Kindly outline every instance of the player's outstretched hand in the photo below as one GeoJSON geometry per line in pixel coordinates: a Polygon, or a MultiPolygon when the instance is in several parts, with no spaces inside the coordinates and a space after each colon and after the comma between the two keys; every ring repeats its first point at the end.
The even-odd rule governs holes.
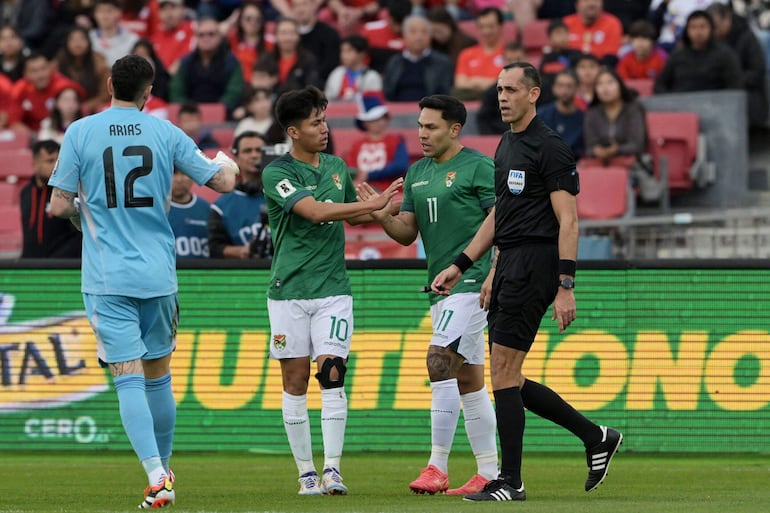
{"type": "Polygon", "coordinates": [[[221,166],[225,166],[231,168],[234,174],[237,175],[240,173],[239,167],[235,161],[226,154],[220,150],[212,160],[221,166]]]}
{"type": "Polygon", "coordinates": [[[435,293],[441,295],[449,295],[451,289],[459,280],[462,274],[456,265],[452,264],[437,275],[431,284],[431,290],[435,293]]]}
{"type": "MultiPolygon", "coordinates": [[[[358,199],[363,202],[373,200],[380,196],[380,195],[372,186],[365,182],[356,185],[358,199]]],[[[390,201],[387,206],[381,210],[374,211],[371,215],[378,221],[380,221],[386,217],[390,210],[390,201]]]]}
{"type": "MultiPolygon", "coordinates": [[[[374,208],[374,211],[378,211],[386,208],[393,197],[396,195],[403,184],[403,178],[397,178],[381,193],[375,197],[370,198],[367,202],[370,202],[374,208]]],[[[365,181],[361,186],[368,185],[365,181]]]]}

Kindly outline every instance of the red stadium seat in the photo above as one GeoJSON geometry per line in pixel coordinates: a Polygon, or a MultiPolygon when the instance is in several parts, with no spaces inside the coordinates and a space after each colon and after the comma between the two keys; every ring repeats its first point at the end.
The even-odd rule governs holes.
{"type": "Polygon", "coordinates": [[[9,129],[0,131],[0,150],[7,150],[30,149],[30,132],[24,128],[18,129],[9,129]]]}
{"type": "Polygon", "coordinates": [[[178,125],[178,121],[179,111],[182,105],[178,103],[168,103],[166,107],[167,111],[167,119],[173,124],[178,125]]]}
{"type": "MultiPolygon", "coordinates": [[[[518,34],[518,27],[513,21],[507,20],[503,24],[503,40],[504,44],[517,40],[518,34]]],[[[479,30],[476,20],[462,20],[458,22],[458,25],[461,30],[468,35],[474,38],[478,41],[480,39],[479,30]]]]}
{"type": "Polygon", "coordinates": [[[18,258],[21,254],[22,244],[23,240],[21,224],[21,212],[18,205],[11,206],[9,205],[0,205],[0,258],[18,258]]]}
{"type": "Polygon", "coordinates": [[[229,127],[219,127],[211,129],[212,137],[215,139],[221,148],[231,148],[234,140],[234,129],[229,127]]]}
{"type": "Polygon", "coordinates": [[[676,193],[691,189],[695,183],[691,170],[698,154],[699,134],[699,118],[697,114],[692,112],[647,112],[646,117],[649,141],[649,152],[653,158],[656,177],[661,175],[661,163],[665,160],[667,167],[669,188],[676,193]]]}
{"type": "Polygon", "coordinates": [[[328,119],[341,118],[355,118],[358,112],[358,106],[356,102],[352,101],[334,101],[329,103],[325,112],[328,119]]]}
{"type": "Polygon", "coordinates": [[[0,182],[0,206],[15,206],[19,204],[19,197],[20,187],[16,184],[5,182],[0,182]]]}
{"type": "Polygon", "coordinates": [[[334,154],[344,159],[348,154],[353,143],[358,139],[362,137],[364,133],[356,128],[332,128],[330,131],[334,146],[334,154]]]}
{"type": "Polygon", "coordinates": [[[494,158],[495,152],[500,141],[501,137],[498,135],[467,135],[461,137],[460,141],[463,145],[476,150],[490,157],[494,158]]]}
{"type": "Polygon", "coordinates": [[[23,149],[12,149],[0,150],[0,180],[4,180],[10,183],[17,183],[26,181],[34,175],[33,166],[33,156],[31,150],[25,148],[23,149]]]}
{"type": "Polygon", "coordinates": [[[364,225],[353,226],[345,225],[346,245],[345,258],[351,260],[360,260],[400,258],[417,258],[417,244],[412,244],[408,246],[404,246],[394,241],[386,234],[378,223],[373,223],[364,225]]]}
{"type": "Polygon", "coordinates": [[[226,108],[224,104],[220,103],[199,103],[198,106],[201,112],[201,120],[204,125],[212,125],[224,123],[226,120],[226,108]]]}
{"type": "Polygon", "coordinates": [[[577,207],[579,219],[611,219],[624,217],[633,214],[634,197],[630,187],[629,172],[627,168],[615,166],[606,167],[587,166],[579,168],[580,182],[580,192],[577,196],[577,207]]]}
{"type": "Polygon", "coordinates": [[[624,81],[626,86],[630,89],[634,90],[638,93],[640,97],[647,97],[653,94],[654,83],[654,79],[628,79],[624,81]]]}
{"type": "Polygon", "coordinates": [[[550,20],[540,19],[529,21],[523,28],[522,37],[522,43],[528,55],[540,56],[544,53],[544,49],[549,43],[547,31],[550,20]]]}

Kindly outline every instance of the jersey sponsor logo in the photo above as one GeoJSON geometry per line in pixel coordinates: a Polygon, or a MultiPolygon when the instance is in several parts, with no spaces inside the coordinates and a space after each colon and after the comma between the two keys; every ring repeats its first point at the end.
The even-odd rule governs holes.
{"type": "Polygon", "coordinates": [[[515,195],[518,195],[522,193],[525,187],[525,179],[526,175],[525,171],[520,170],[516,170],[510,169],[507,182],[510,192],[515,195]]]}
{"type": "Polygon", "coordinates": [[[280,196],[285,199],[296,191],[295,187],[291,183],[288,179],[283,179],[277,183],[275,187],[280,196]]]}
{"type": "Polygon", "coordinates": [[[451,171],[449,172],[448,172],[445,178],[445,183],[447,188],[451,187],[453,184],[455,180],[456,176],[456,172],[455,171],[451,171]]]}
{"type": "Polygon", "coordinates": [[[332,178],[334,182],[336,187],[340,190],[342,190],[342,185],[340,177],[340,175],[336,173],[332,175],[332,178]]]}
{"type": "Polygon", "coordinates": [[[429,181],[425,180],[422,181],[413,183],[411,186],[413,188],[424,186],[429,184],[429,181]]]}
{"type": "Polygon", "coordinates": [[[286,346],[286,335],[282,334],[277,334],[279,335],[273,335],[273,345],[277,350],[282,351],[286,346]]]}

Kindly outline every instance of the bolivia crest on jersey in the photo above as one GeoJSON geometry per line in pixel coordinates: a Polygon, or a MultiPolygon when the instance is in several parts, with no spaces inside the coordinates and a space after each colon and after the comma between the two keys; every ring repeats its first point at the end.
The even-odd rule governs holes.
{"type": "Polygon", "coordinates": [[[446,187],[451,187],[453,184],[455,180],[456,176],[456,172],[455,171],[451,171],[447,173],[445,180],[446,187]]]}
{"type": "Polygon", "coordinates": [[[342,185],[340,177],[340,175],[336,173],[332,175],[332,178],[336,186],[339,190],[342,190],[342,185]]]}

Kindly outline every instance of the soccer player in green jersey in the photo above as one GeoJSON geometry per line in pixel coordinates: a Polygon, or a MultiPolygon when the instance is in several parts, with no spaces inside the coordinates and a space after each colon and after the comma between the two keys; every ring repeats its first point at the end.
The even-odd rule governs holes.
{"type": "Polygon", "coordinates": [[[398,178],[378,197],[359,202],[345,162],[339,158],[322,152],[327,147],[329,132],[325,117],[327,100],[319,89],[310,86],[282,94],[276,103],[276,118],[293,142],[293,150],[268,164],[263,173],[263,182],[274,246],[274,250],[268,294],[268,310],[271,327],[270,357],[280,361],[283,385],[282,413],[289,443],[299,471],[300,495],[347,494],[339,471],[347,414],[347,400],[343,385],[353,326],[352,296],[344,256],[345,239],[342,220],[352,223],[371,221],[371,212],[384,208],[400,187],[404,179],[398,178]],[[320,480],[313,462],[306,394],[309,380],[311,359],[316,362],[322,400],[321,422],[324,448],[324,471],[320,480]]]}
{"type": "MultiPolygon", "coordinates": [[[[498,475],[495,414],[484,383],[486,313],[479,305],[480,289],[490,270],[490,257],[480,259],[464,276],[464,281],[456,286],[449,297],[430,294],[433,335],[427,352],[427,363],[432,395],[431,415],[432,449],[428,465],[409,487],[416,493],[445,493],[462,495],[477,492],[498,475]],[[448,458],[455,432],[461,403],[464,411],[465,426],[478,467],[477,474],[460,488],[449,489],[448,458]]],[[[494,164],[492,159],[460,144],[459,137],[467,116],[465,106],[455,98],[443,95],[433,95],[421,99],[418,126],[424,157],[409,168],[404,185],[404,196],[400,214],[393,216],[383,209],[372,214],[391,238],[404,245],[413,244],[419,232],[424,244],[430,281],[453,260],[457,253],[468,244],[494,204],[494,164]]],[[[358,191],[363,200],[376,195],[371,187],[362,184],[358,191]]]]}

